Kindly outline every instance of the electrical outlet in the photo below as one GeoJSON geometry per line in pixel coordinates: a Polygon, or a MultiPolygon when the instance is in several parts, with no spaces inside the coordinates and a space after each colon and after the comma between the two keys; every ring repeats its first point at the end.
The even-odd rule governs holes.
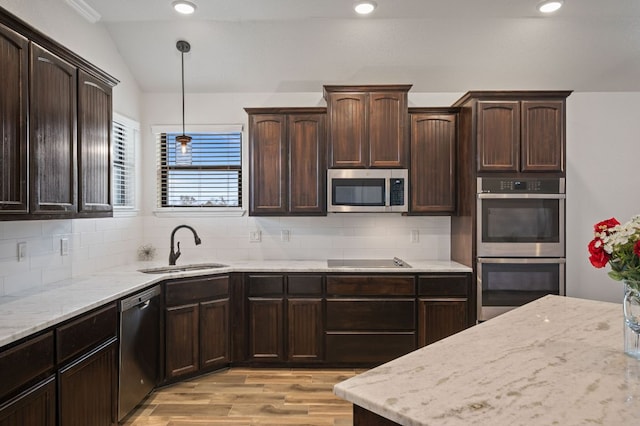
{"type": "Polygon", "coordinates": [[[20,262],[24,260],[26,258],[27,254],[27,243],[25,242],[19,242],[17,246],[17,253],[18,261],[20,262]]]}
{"type": "Polygon", "coordinates": [[[251,242],[260,242],[261,240],[261,232],[260,230],[256,230],[254,231],[250,231],[249,240],[251,242]]]}
{"type": "Polygon", "coordinates": [[[69,242],[68,238],[61,238],[60,241],[60,255],[63,256],[68,256],[69,254],[69,242]]]}
{"type": "Polygon", "coordinates": [[[411,230],[410,235],[410,239],[411,243],[418,243],[419,241],[419,230],[411,230]]]}
{"type": "Polygon", "coordinates": [[[281,241],[284,242],[289,242],[290,240],[290,231],[288,230],[281,230],[281,241]]]}

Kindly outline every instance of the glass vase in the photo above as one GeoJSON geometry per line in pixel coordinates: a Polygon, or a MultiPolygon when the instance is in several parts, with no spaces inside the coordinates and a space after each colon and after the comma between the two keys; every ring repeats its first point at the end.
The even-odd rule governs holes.
{"type": "Polygon", "coordinates": [[[623,301],[624,325],[624,349],[625,353],[634,358],[640,359],[640,282],[625,282],[625,293],[623,301]]]}

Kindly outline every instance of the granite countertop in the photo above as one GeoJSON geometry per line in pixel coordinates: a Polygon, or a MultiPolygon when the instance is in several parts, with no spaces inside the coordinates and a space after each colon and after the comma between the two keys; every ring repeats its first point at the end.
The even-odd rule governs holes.
{"type": "MultiPolygon", "coordinates": [[[[143,274],[138,269],[166,266],[166,263],[154,262],[139,262],[98,272],[87,276],[75,277],[18,293],[0,297],[0,347],[8,344],[95,308],[133,293],[168,278],[178,278],[235,272],[292,272],[399,273],[412,274],[426,272],[471,272],[471,268],[452,261],[422,260],[410,260],[411,268],[328,268],[326,260],[310,261],[220,261],[216,259],[216,263],[221,263],[229,266],[221,268],[160,274],[143,274]]],[[[208,263],[211,259],[194,259],[192,263],[208,263]]]]}
{"type": "Polygon", "coordinates": [[[556,296],[545,297],[342,382],[333,387],[335,394],[363,408],[403,425],[581,425],[590,424],[613,425],[640,425],[640,361],[624,354],[622,308],[619,304],[556,296]]]}

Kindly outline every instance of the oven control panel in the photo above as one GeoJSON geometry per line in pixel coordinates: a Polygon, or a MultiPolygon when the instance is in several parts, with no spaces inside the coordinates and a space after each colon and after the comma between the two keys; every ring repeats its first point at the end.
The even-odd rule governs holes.
{"type": "Polygon", "coordinates": [[[488,178],[478,178],[478,193],[529,193],[552,194],[561,194],[565,192],[564,183],[564,178],[488,178]]]}

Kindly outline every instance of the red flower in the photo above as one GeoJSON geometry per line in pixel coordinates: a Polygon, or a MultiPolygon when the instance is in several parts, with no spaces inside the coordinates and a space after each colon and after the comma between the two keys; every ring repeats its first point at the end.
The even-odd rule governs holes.
{"type": "Polygon", "coordinates": [[[634,245],[634,252],[636,256],[640,257],[640,240],[638,240],[634,245]]]}
{"type": "Polygon", "coordinates": [[[590,252],[589,260],[594,267],[599,268],[603,268],[608,262],[610,258],[610,255],[604,251],[602,240],[598,238],[595,238],[589,243],[588,248],[589,254],[590,252]]]}
{"type": "Polygon", "coordinates": [[[612,218],[602,221],[594,225],[594,230],[596,233],[605,232],[608,236],[608,230],[613,227],[620,224],[617,219],[616,219],[612,217],[612,218]]]}

